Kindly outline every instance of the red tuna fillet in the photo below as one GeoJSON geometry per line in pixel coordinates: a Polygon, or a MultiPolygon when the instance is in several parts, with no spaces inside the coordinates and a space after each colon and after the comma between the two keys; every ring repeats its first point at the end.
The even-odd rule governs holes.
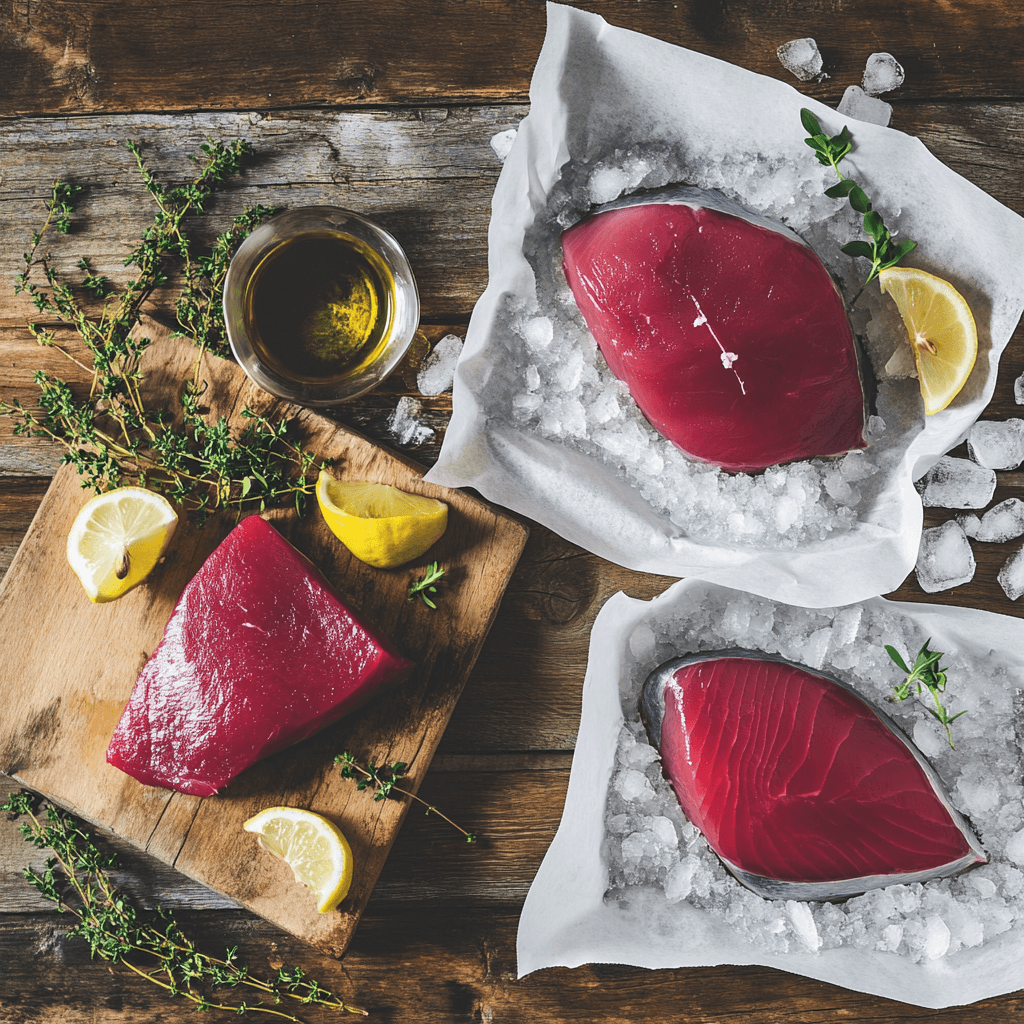
{"type": "Polygon", "coordinates": [[[988,859],[966,824],[950,803],[935,771],[886,715],[838,680],[770,655],[737,650],[694,655],[670,661],[653,672],[644,685],[640,709],[652,743],[661,750],[664,771],[688,817],[737,879],[763,897],[815,900],[842,898],[889,884],[919,882],[955,874],[988,859]]]}
{"type": "Polygon", "coordinates": [[[688,188],[674,192],[688,200],[670,203],[631,198],[635,204],[605,210],[567,230],[562,237],[564,271],[578,305],[612,372],[626,383],[640,410],[656,429],[689,456],[734,471],[760,471],[774,464],[818,456],[835,455],[864,446],[865,403],[855,342],[839,292],[814,252],[787,228],[749,214],[733,215],[742,208],[708,192],[688,188]]]}
{"type": "Polygon", "coordinates": [[[261,518],[253,516],[242,521],[215,550],[185,588],[167,624],[163,638],[141,672],[108,747],[107,762],[142,782],[200,796],[213,795],[253,763],[321,730],[408,675],[413,666],[376,635],[341,602],[315,567],[261,518]]]}

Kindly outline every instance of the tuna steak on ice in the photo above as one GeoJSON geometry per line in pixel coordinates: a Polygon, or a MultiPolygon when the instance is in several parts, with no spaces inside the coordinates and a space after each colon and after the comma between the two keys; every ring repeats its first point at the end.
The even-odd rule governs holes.
{"type": "Polygon", "coordinates": [[[612,372],[628,385],[631,395],[650,424],[688,455],[730,471],[759,471],[776,464],[810,457],[837,455],[863,446],[866,405],[856,344],[840,294],[819,258],[795,233],[716,194],[690,187],[617,199],[562,235],[563,269],[578,306],[612,372]]]}
{"type": "Polygon", "coordinates": [[[240,522],[210,556],[184,590],[166,626],[163,638],[139,675],[107,751],[108,762],[143,783],[201,796],[213,795],[248,766],[328,726],[408,675],[414,665],[401,657],[341,602],[316,568],[263,519],[253,515],[240,522]]]}
{"type": "Polygon", "coordinates": [[[971,830],[951,804],[934,769],[888,717],[840,681],[775,656],[739,649],[690,655],[664,663],[649,676],[641,693],[641,715],[652,743],[661,752],[663,769],[684,811],[728,869],[743,884],[765,898],[836,900],[895,883],[913,883],[953,875],[988,859],[971,830]]]}

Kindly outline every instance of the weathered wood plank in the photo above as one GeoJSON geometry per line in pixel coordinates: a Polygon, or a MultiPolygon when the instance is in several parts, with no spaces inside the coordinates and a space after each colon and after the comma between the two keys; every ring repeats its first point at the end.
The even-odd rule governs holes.
{"type": "MultiPolygon", "coordinates": [[[[439,817],[425,814],[421,806],[414,803],[374,889],[373,899],[381,906],[415,906],[426,900],[452,905],[520,906],[559,823],[569,773],[571,750],[556,754],[438,758],[419,792],[424,799],[479,837],[472,845],[439,817]]],[[[200,910],[239,908],[237,903],[192,880],[124,841],[111,838],[103,840],[119,857],[119,868],[112,876],[140,908],[179,907],[200,910]]],[[[22,877],[23,868],[44,869],[47,853],[26,844],[13,823],[0,818],[0,913],[35,913],[52,908],[22,877]]],[[[0,774],[0,802],[21,787],[13,780],[0,774]]],[[[372,802],[372,795],[366,792],[353,799],[372,802]]],[[[296,888],[296,900],[304,899],[303,889],[296,888]]]]}
{"type": "MultiPolygon", "coordinates": [[[[157,6],[141,1],[18,0],[0,13],[0,68],[4,68],[0,115],[68,112],[253,108],[263,110],[299,106],[524,100],[546,27],[543,3],[487,0],[474,4],[471,18],[458,6],[435,0],[402,0],[388,5],[386,17],[376,4],[323,4],[308,0],[275,3],[234,0],[199,6],[189,0],[170,0],[157,6]]],[[[638,4],[630,0],[589,0],[585,7],[617,25],[683,45],[796,84],[775,58],[778,45],[795,37],[814,36],[822,50],[829,79],[807,90],[835,102],[848,84],[859,84],[867,56],[876,49],[891,50],[907,69],[907,79],[899,97],[1020,97],[1024,70],[1016,8],[998,0],[976,0],[965,8],[914,0],[895,5],[878,0],[845,3],[840,18],[831,0],[672,4],[638,4]]]]}
{"type": "MultiPolygon", "coordinates": [[[[486,282],[486,239],[491,197],[501,165],[488,142],[495,133],[516,125],[526,110],[512,106],[335,113],[302,111],[268,117],[242,114],[34,119],[0,122],[0,223],[9,242],[0,252],[0,323],[25,323],[38,316],[26,297],[14,298],[10,283],[22,268],[21,255],[45,218],[44,201],[55,178],[83,186],[71,235],[50,235],[42,248],[53,252],[53,265],[75,281],[77,261],[87,255],[96,271],[121,284],[129,275],[122,261],[157,212],[123,141],[139,140],[151,171],[167,185],[193,178],[196,166],[188,159],[208,139],[226,142],[242,137],[254,143],[256,157],[209,207],[209,216],[191,222],[200,241],[208,241],[249,203],[284,208],[322,204],[348,207],[380,222],[405,248],[418,280],[425,319],[443,322],[467,317],[486,282]]],[[[166,288],[156,299],[154,311],[173,316],[173,299],[166,288]]]]}
{"type": "MultiPolygon", "coordinates": [[[[227,946],[239,947],[239,959],[257,976],[273,973],[281,963],[300,964],[312,977],[370,1011],[370,1021],[391,1024],[413,1020],[427,1024],[485,1022],[575,1024],[622,1024],[667,1019],[687,1024],[740,1020],[754,1024],[784,1024],[846,1020],[896,1022],[927,1021],[939,1024],[1005,1024],[1024,1012],[1024,997],[1016,994],[940,1011],[925,1010],[766,968],[730,967],[649,971],[612,964],[541,970],[517,981],[515,945],[518,912],[477,909],[442,912],[430,904],[399,917],[376,905],[365,915],[348,953],[340,963],[327,959],[241,911],[180,915],[183,926],[202,949],[215,954],[227,946]]],[[[68,922],[53,915],[0,916],[0,954],[5,964],[4,986],[0,992],[0,1024],[150,1024],[154,1019],[173,1024],[195,1021],[195,1010],[123,970],[89,958],[86,944],[67,936],[68,922]]],[[[301,1018],[311,1024],[340,1021],[340,1016],[301,1006],[301,1018]]]]}

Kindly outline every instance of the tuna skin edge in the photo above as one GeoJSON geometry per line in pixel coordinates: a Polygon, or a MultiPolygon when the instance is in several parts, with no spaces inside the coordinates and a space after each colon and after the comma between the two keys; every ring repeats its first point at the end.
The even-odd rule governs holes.
{"type": "Polygon", "coordinates": [[[186,587],[167,624],[163,638],[141,672],[108,747],[107,762],[145,784],[200,796],[214,795],[248,766],[325,728],[382,691],[406,679],[414,667],[343,604],[317,569],[258,515],[244,519],[215,550],[186,587]]]}
{"type": "Polygon", "coordinates": [[[881,711],[838,680],[775,656],[742,649],[689,655],[663,664],[647,678],[641,693],[641,716],[653,745],[662,753],[663,769],[685,812],[732,874],[761,897],[806,900],[840,899],[892,884],[918,882],[952,875],[989,860],[976,838],[950,802],[938,776],[916,748],[881,711]]]}

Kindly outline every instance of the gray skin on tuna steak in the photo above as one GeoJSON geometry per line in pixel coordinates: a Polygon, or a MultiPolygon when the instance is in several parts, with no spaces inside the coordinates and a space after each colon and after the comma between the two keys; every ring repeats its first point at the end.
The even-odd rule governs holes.
{"type": "Polygon", "coordinates": [[[728,869],[742,884],[766,898],[826,901],[840,899],[896,883],[906,884],[954,875],[989,859],[966,822],[953,806],[936,771],[889,717],[842,681],[774,655],[735,648],[674,658],[651,673],[641,690],[640,713],[652,744],[661,752],[664,771],[684,811],[728,869]]]}

